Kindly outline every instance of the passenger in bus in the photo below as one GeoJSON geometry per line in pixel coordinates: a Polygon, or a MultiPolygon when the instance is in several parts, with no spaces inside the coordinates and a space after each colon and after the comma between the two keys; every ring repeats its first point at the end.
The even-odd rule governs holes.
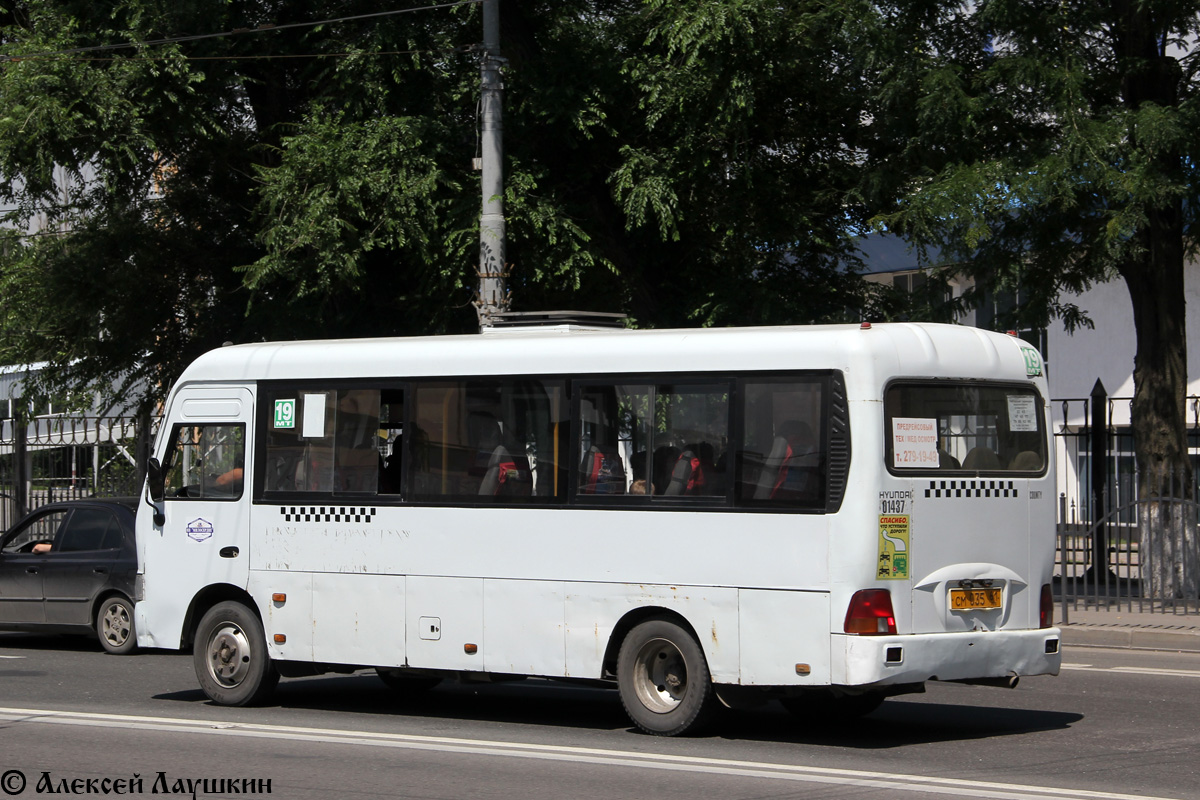
{"type": "Polygon", "coordinates": [[[294,491],[296,487],[296,475],[301,467],[302,455],[300,448],[275,447],[274,451],[269,450],[268,454],[264,487],[270,491],[294,491]]]}
{"type": "Polygon", "coordinates": [[[237,497],[241,494],[244,477],[244,466],[240,456],[234,466],[223,473],[212,477],[210,485],[209,494],[219,497],[237,497]]]}
{"type": "Polygon", "coordinates": [[[985,446],[977,446],[968,451],[962,462],[962,468],[967,470],[982,471],[991,471],[1003,469],[999,458],[994,451],[985,446]]]}
{"type": "Polygon", "coordinates": [[[1031,450],[1026,450],[1018,453],[1011,461],[1008,468],[1014,471],[1036,471],[1041,469],[1043,465],[1043,461],[1042,457],[1038,452],[1031,450]]]}
{"type": "Polygon", "coordinates": [[[584,455],[580,470],[581,481],[579,489],[582,494],[603,494],[608,495],[625,494],[625,473],[623,465],[615,449],[592,444],[584,455]]]}
{"type": "Polygon", "coordinates": [[[244,468],[241,466],[237,466],[216,477],[213,485],[225,489],[234,494],[240,492],[242,482],[244,478],[244,468]]]}
{"type": "Polygon", "coordinates": [[[433,472],[431,465],[431,453],[433,449],[429,435],[423,428],[417,425],[412,425],[409,466],[413,472],[411,489],[416,496],[428,496],[441,493],[438,478],[433,472]]]}
{"type": "Polygon", "coordinates": [[[380,494],[400,494],[402,485],[401,481],[402,455],[402,440],[400,436],[396,436],[390,446],[390,452],[386,459],[381,458],[379,473],[379,483],[378,490],[380,494]]]}
{"type": "Polygon", "coordinates": [[[631,476],[634,481],[641,480],[644,482],[647,478],[646,470],[648,454],[646,450],[641,449],[631,455],[629,461],[631,476]]]}
{"type": "Polygon", "coordinates": [[[705,494],[714,495],[722,495],[725,493],[724,472],[718,469],[714,446],[706,441],[702,441],[688,447],[694,450],[699,458],[705,479],[705,494]]]}
{"type": "Polygon", "coordinates": [[[473,411],[467,415],[467,436],[469,451],[474,453],[467,467],[467,475],[481,479],[486,472],[496,448],[501,446],[503,436],[500,424],[492,413],[484,411],[473,411]]]}
{"type": "Polygon", "coordinates": [[[679,455],[672,470],[670,481],[664,494],[670,496],[690,496],[710,494],[712,490],[707,485],[708,476],[713,472],[711,455],[712,451],[711,445],[704,443],[687,445],[679,455]],[[709,456],[706,460],[700,456],[706,445],[709,456]]]}
{"type": "Polygon", "coordinates": [[[669,484],[681,451],[676,447],[669,445],[664,445],[655,449],[653,453],[653,462],[652,466],[653,476],[652,482],[654,495],[662,495],[669,484]]]}
{"type": "Polygon", "coordinates": [[[817,451],[816,437],[807,423],[796,420],[790,420],[780,424],[770,452],[765,461],[754,495],[754,499],[801,499],[814,492],[820,469],[820,455],[817,451]]]}

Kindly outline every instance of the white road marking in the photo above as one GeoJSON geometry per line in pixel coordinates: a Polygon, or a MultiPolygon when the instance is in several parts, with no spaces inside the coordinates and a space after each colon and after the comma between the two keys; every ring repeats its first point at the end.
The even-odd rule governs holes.
{"type": "Polygon", "coordinates": [[[258,724],[0,707],[0,720],[20,724],[55,724],[153,731],[370,746],[594,764],[610,766],[852,786],[890,791],[899,790],[1002,800],[1060,800],[1065,797],[1086,800],[1168,800],[1150,796],[950,778],[736,760],[525,743],[258,724]]]}
{"type": "Polygon", "coordinates": [[[9,655],[0,655],[0,659],[22,659],[26,658],[25,656],[9,655]]]}
{"type": "Polygon", "coordinates": [[[1112,667],[1096,667],[1091,665],[1062,663],[1061,668],[1065,670],[1099,672],[1159,676],[1200,678],[1200,670],[1165,669],[1145,667],[1118,666],[1112,667]]]}

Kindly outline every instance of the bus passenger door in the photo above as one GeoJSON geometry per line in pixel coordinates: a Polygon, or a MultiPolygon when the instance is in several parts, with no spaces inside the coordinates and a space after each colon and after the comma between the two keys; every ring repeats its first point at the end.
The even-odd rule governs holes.
{"type": "Polygon", "coordinates": [[[159,453],[165,480],[164,524],[150,529],[150,541],[140,542],[147,597],[154,600],[152,624],[156,637],[166,634],[165,641],[155,646],[171,647],[192,598],[206,586],[225,583],[244,589],[248,572],[248,500],[246,477],[252,473],[246,446],[253,408],[253,395],[245,388],[232,388],[184,389],[177,395],[164,424],[169,425],[163,451],[159,453]]]}

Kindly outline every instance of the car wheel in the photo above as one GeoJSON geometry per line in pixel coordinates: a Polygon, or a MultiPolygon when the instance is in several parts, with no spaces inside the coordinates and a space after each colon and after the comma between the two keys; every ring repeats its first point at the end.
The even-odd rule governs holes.
{"type": "Polygon", "coordinates": [[[135,650],[137,642],[134,627],[133,604],[122,596],[111,596],[102,602],[97,612],[95,628],[101,644],[108,653],[119,655],[129,654],[135,650]]]}
{"type": "Polygon", "coordinates": [[[268,655],[263,626],[257,614],[242,603],[228,601],[217,604],[204,615],[198,627],[193,652],[194,667],[200,685],[206,695],[217,704],[231,706],[253,705],[266,701],[278,682],[279,674],[268,655]]]}
{"type": "Polygon", "coordinates": [[[631,720],[642,730],[655,735],[668,736],[699,732],[710,719],[715,708],[714,691],[704,653],[694,637],[680,626],[663,619],[652,619],[635,626],[623,640],[619,653],[617,667],[618,689],[622,703],[631,720]]]}

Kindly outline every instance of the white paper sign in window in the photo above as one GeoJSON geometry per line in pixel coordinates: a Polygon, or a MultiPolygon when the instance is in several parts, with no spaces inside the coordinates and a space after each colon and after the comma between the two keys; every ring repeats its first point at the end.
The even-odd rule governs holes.
{"type": "Polygon", "coordinates": [[[1037,416],[1036,397],[1026,394],[1009,394],[1007,398],[1009,421],[1009,430],[1013,432],[1037,432],[1037,416]]]}
{"type": "Polygon", "coordinates": [[[303,416],[301,436],[305,438],[325,438],[326,401],[327,395],[323,393],[305,393],[303,397],[303,416]]]}
{"type": "Polygon", "coordinates": [[[937,420],[930,418],[901,418],[897,417],[892,419],[892,431],[893,467],[898,468],[924,468],[935,469],[939,467],[937,420]]]}

